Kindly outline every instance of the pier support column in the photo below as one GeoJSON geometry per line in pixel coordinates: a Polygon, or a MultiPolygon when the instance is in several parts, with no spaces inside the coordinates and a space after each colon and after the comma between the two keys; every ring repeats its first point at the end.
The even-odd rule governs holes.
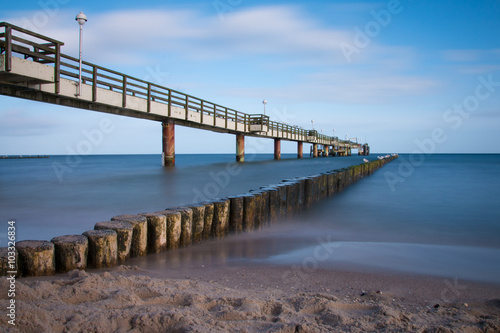
{"type": "Polygon", "coordinates": [[[303,158],[303,142],[297,142],[297,156],[299,159],[303,158]]]}
{"type": "Polygon", "coordinates": [[[277,160],[281,159],[281,139],[274,139],[274,159],[277,160]]]}
{"type": "Polygon", "coordinates": [[[163,122],[162,125],[162,166],[175,166],[175,123],[171,122],[163,122]]]}
{"type": "Polygon", "coordinates": [[[239,162],[244,162],[244,154],[245,138],[243,134],[237,134],[236,137],[236,161],[239,162]]]}
{"type": "Polygon", "coordinates": [[[328,157],[329,155],[329,146],[325,145],[324,147],[324,151],[325,157],[328,157]]]}
{"type": "Polygon", "coordinates": [[[313,143],[313,158],[317,158],[318,156],[318,145],[315,143],[313,143]]]}

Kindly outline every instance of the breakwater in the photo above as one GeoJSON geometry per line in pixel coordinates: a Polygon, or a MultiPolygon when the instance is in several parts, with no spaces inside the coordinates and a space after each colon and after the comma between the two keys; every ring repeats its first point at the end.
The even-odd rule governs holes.
{"type": "MultiPolygon", "coordinates": [[[[229,234],[257,230],[291,217],[300,212],[311,208],[315,202],[335,194],[361,178],[368,175],[396,157],[392,156],[383,159],[315,175],[284,180],[280,184],[266,186],[253,190],[246,194],[168,209],[155,212],[115,216],[109,221],[98,222],[93,229],[78,235],[57,237],[49,241],[24,241],[16,243],[17,276],[35,276],[66,272],[75,269],[98,268],[112,267],[123,263],[129,258],[155,253],[196,244],[208,239],[220,239],[229,234]]],[[[4,274],[14,269],[8,269],[8,248],[0,249],[0,273],[4,274]]]]}
{"type": "Polygon", "coordinates": [[[0,159],[32,159],[45,158],[49,158],[49,156],[47,155],[3,155],[5,156],[0,156],[0,159]]]}

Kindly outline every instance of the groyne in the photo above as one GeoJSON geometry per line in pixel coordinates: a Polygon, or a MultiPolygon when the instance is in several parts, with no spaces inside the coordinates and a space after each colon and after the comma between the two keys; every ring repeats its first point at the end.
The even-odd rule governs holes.
{"type": "Polygon", "coordinates": [[[81,235],[69,235],[56,237],[50,241],[21,241],[10,247],[0,249],[0,275],[14,274],[18,277],[52,275],[56,273],[64,273],[73,269],[102,268],[114,267],[125,262],[131,257],[137,257],[188,246],[210,239],[221,239],[232,233],[239,233],[260,229],[292,217],[300,212],[310,209],[317,202],[324,198],[333,196],[351,184],[372,173],[397,157],[397,155],[365,163],[310,176],[287,179],[278,184],[265,186],[242,195],[234,196],[152,212],[139,213],[135,215],[121,215],[113,217],[108,221],[98,222],[93,230],[86,231],[81,235]]]}
{"type": "Polygon", "coordinates": [[[48,158],[51,156],[45,155],[2,155],[4,156],[0,156],[0,159],[35,159],[44,158],[48,158]]]}

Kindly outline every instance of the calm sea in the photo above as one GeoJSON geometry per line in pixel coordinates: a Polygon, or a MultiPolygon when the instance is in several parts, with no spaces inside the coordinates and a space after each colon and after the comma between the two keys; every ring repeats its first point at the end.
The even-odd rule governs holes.
{"type": "MultiPolygon", "coordinates": [[[[364,270],[393,270],[500,283],[500,155],[403,155],[399,158],[341,193],[316,205],[312,211],[259,232],[229,237],[221,241],[211,242],[179,251],[166,252],[135,263],[149,266],[167,262],[167,266],[194,265],[210,262],[225,264],[237,261],[292,265],[300,277],[318,268],[341,267],[364,270]],[[179,261],[179,255],[193,259],[179,261]]],[[[282,160],[274,161],[271,154],[254,155],[245,164],[235,164],[233,155],[178,155],[176,168],[162,168],[159,155],[55,156],[48,159],[0,160],[0,219],[5,230],[0,230],[0,247],[6,244],[7,220],[17,220],[17,240],[46,239],[67,234],[78,234],[91,229],[96,222],[105,221],[115,215],[158,211],[167,208],[212,198],[245,193],[252,189],[293,177],[310,175],[363,162],[362,157],[356,156],[342,158],[296,159],[294,154],[284,155],[282,160]]]]}

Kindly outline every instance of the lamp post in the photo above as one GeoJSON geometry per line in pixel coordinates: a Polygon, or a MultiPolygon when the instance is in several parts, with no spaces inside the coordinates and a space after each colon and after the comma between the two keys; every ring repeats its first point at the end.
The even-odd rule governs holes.
{"type": "Polygon", "coordinates": [[[311,120],[312,126],[313,131],[314,129],[314,120],[311,120]]]}
{"type": "Polygon", "coordinates": [[[267,101],[265,98],[262,102],[264,106],[264,115],[266,115],[266,107],[267,101]]]}
{"type": "Polygon", "coordinates": [[[80,28],[79,39],[79,78],[77,96],[80,96],[81,94],[82,71],[82,37],[83,25],[87,22],[87,18],[85,14],[81,11],[76,17],[75,19],[78,23],[80,28]]]}

